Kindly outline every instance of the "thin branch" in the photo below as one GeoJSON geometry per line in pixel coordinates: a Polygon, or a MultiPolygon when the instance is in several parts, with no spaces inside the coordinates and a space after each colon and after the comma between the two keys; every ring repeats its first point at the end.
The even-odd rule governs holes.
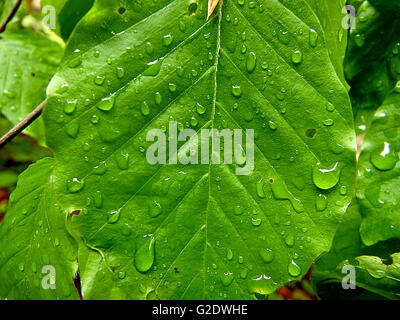
{"type": "Polygon", "coordinates": [[[7,16],[3,22],[1,23],[0,28],[0,33],[4,32],[8,24],[13,18],[17,12],[22,2],[22,0],[17,0],[7,16]]]}
{"type": "Polygon", "coordinates": [[[18,135],[34,121],[40,116],[42,112],[45,105],[46,101],[44,101],[40,104],[30,113],[19,123],[13,128],[0,138],[0,149],[2,148],[14,138],[18,135]]]}

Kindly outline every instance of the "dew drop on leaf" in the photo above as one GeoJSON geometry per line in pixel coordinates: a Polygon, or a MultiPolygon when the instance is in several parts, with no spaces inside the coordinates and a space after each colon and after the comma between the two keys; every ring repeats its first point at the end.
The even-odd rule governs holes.
{"type": "Polygon", "coordinates": [[[225,273],[221,276],[221,281],[223,285],[223,286],[227,287],[230,286],[234,279],[234,274],[229,272],[225,273]]]}
{"type": "Polygon", "coordinates": [[[108,215],[108,222],[109,224],[113,224],[117,223],[120,217],[120,210],[116,210],[116,211],[109,212],[108,215]]]}
{"type": "Polygon", "coordinates": [[[312,168],[313,174],[313,181],[316,186],[321,189],[326,190],[330,189],[336,186],[339,181],[341,168],[340,170],[340,168],[339,163],[335,163],[333,167],[329,168],[324,167],[319,163],[318,163],[312,168]]]}
{"type": "Polygon", "coordinates": [[[296,262],[293,259],[289,262],[288,269],[287,268],[289,275],[293,277],[297,277],[301,274],[301,270],[300,266],[298,266],[296,262]]]}
{"type": "Polygon", "coordinates": [[[234,86],[232,86],[232,92],[233,96],[238,98],[242,96],[242,91],[240,86],[236,85],[234,86]]]}
{"type": "Polygon", "coordinates": [[[135,267],[139,272],[144,273],[150,270],[150,269],[153,265],[155,256],[155,244],[156,240],[153,236],[149,236],[144,238],[144,242],[142,242],[140,247],[138,247],[135,253],[134,258],[134,263],[135,267]]]}
{"type": "Polygon", "coordinates": [[[303,60],[303,56],[301,51],[299,50],[295,50],[292,54],[292,62],[295,64],[300,64],[303,60]]]}
{"type": "Polygon", "coordinates": [[[256,68],[256,64],[257,58],[255,53],[254,52],[250,52],[247,57],[246,62],[246,68],[248,73],[253,73],[256,68]]]}
{"type": "Polygon", "coordinates": [[[274,259],[274,254],[272,250],[270,249],[261,249],[259,252],[260,255],[262,259],[265,263],[271,263],[274,259]]]}
{"type": "Polygon", "coordinates": [[[75,177],[75,178],[70,179],[67,183],[67,188],[70,193],[75,193],[81,191],[84,186],[84,182],[75,177]]]}
{"type": "Polygon", "coordinates": [[[387,171],[391,170],[395,167],[398,160],[398,155],[395,151],[393,147],[388,142],[384,142],[380,149],[376,151],[371,152],[371,156],[370,158],[371,162],[378,170],[387,171]]]}
{"type": "Polygon", "coordinates": [[[315,204],[317,211],[323,211],[327,208],[328,202],[328,201],[327,197],[323,194],[319,194],[316,199],[315,204]]]}

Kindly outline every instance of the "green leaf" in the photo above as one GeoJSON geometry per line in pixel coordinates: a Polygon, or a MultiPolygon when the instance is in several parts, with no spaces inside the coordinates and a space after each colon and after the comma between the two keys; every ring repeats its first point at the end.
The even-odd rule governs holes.
{"type": "MultiPolygon", "coordinates": [[[[49,82],[62,58],[63,52],[63,48],[57,43],[51,40],[46,36],[40,33],[25,29],[20,30],[13,28],[0,36],[0,64],[2,68],[0,71],[0,112],[6,116],[13,124],[17,124],[39,104],[46,98],[46,88],[49,82]]],[[[26,129],[26,132],[42,141],[44,140],[44,128],[42,120],[39,119],[26,129]]]]}
{"type": "Polygon", "coordinates": [[[13,6],[16,1],[14,0],[3,0],[1,1],[0,2],[0,23],[2,23],[6,17],[7,17],[13,6]]]}
{"type": "Polygon", "coordinates": [[[359,179],[357,191],[357,196],[360,201],[361,207],[361,211],[364,217],[360,232],[363,240],[368,246],[384,240],[400,237],[400,197],[398,191],[400,187],[399,170],[400,170],[398,158],[399,152],[399,144],[400,94],[394,92],[376,112],[369,130],[364,140],[362,153],[359,160],[359,179]]]}
{"type": "Polygon", "coordinates": [[[70,230],[79,244],[78,261],[84,299],[143,299],[254,299],[256,293],[265,295],[305,274],[313,261],[330,247],[335,230],[351,198],[354,175],[355,138],[348,95],[331,61],[322,27],[308,1],[260,1],[255,8],[250,2],[242,6],[235,1],[226,1],[207,22],[207,0],[198,1],[196,5],[190,2],[169,0],[162,3],[127,1],[124,9],[107,1],[98,1],[80,23],[70,39],[65,60],[49,86],[49,103],[44,112],[49,146],[55,151],[51,190],[57,197],[56,203],[65,215],[80,211],[71,218],[70,230]],[[255,172],[247,176],[236,176],[234,165],[149,165],[144,152],[151,144],[145,137],[150,129],[167,127],[171,119],[197,130],[204,128],[254,129],[256,135],[255,172]],[[309,41],[311,28],[318,34],[318,42],[309,41]]]}
{"type": "Polygon", "coordinates": [[[374,2],[370,1],[364,1],[357,12],[356,29],[351,31],[348,49],[345,62],[345,72],[352,89],[350,93],[353,101],[353,107],[365,109],[375,109],[381,105],[400,79],[400,38],[398,33],[400,20],[397,16],[399,11],[396,10],[395,1],[385,1],[386,5],[382,6],[381,4],[374,6],[374,2]]]}
{"type": "Polygon", "coordinates": [[[42,9],[43,8],[50,5],[54,7],[56,11],[57,15],[57,28],[56,32],[66,41],[67,41],[74,29],[77,24],[82,18],[90,9],[93,6],[94,0],[84,0],[86,1],[78,0],[45,0],[41,2],[42,9]]]}
{"type": "Polygon", "coordinates": [[[0,225],[0,237],[2,244],[0,254],[0,298],[5,299],[78,299],[78,294],[74,286],[73,279],[77,270],[76,253],[73,240],[69,235],[65,226],[65,217],[62,213],[60,207],[56,202],[57,196],[52,189],[54,159],[46,158],[33,165],[20,176],[17,189],[12,194],[10,199],[9,208],[4,220],[0,225]],[[45,285],[52,284],[51,280],[46,278],[49,274],[47,270],[49,266],[55,269],[55,289],[50,289],[45,285]]]}
{"type": "Polygon", "coordinates": [[[399,253],[392,253],[398,251],[400,241],[396,239],[378,243],[372,246],[367,246],[363,243],[359,232],[362,221],[362,216],[359,211],[359,205],[355,199],[341,223],[337,232],[330,252],[322,256],[316,263],[312,276],[312,281],[318,292],[323,298],[331,295],[336,300],[342,295],[349,299],[352,290],[345,290],[338,285],[347,274],[348,267],[352,265],[355,269],[356,281],[356,287],[365,291],[354,291],[354,297],[363,298],[360,293],[364,295],[366,291],[391,299],[399,299],[399,287],[398,285],[400,268],[399,263],[399,253]],[[330,287],[331,284],[337,284],[337,286],[330,287]],[[345,266],[344,272],[341,272],[345,266]]]}
{"type": "Polygon", "coordinates": [[[342,13],[342,8],[346,5],[346,0],[335,1],[325,0],[309,0],[309,4],[312,8],[319,19],[324,30],[326,45],[329,51],[330,57],[338,75],[347,88],[348,86],[344,77],[343,62],[345,56],[347,45],[347,30],[344,29],[342,25],[342,21],[344,17],[342,13]],[[328,12],[335,13],[333,14],[325,14],[328,12]]]}

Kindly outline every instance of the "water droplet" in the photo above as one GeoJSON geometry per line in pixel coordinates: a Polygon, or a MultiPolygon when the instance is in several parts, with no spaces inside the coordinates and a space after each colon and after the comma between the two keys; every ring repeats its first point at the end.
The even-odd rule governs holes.
{"type": "Polygon", "coordinates": [[[259,218],[252,218],[251,221],[252,225],[256,227],[260,226],[262,224],[262,220],[259,218]]]}
{"type": "Polygon", "coordinates": [[[163,40],[163,45],[167,47],[171,45],[173,41],[173,36],[170,34],[166,35],[164,35],[163,40]]]}
{"type": "Polygon", "coordinates": [[[152,77],[156,76],[160,73],[162,65],[164,59],[162,58],[155,60],[147,64],[148,66],[148,68],[144,71],[142,75],[145,76],[152,76],[152,77]]]}
{"type": "Polygon", "coordinates": [[[162,101],[162,96],[160,92],[156,92],[155,95],[154,100],[155,98],[155,102],[157,105],[161,105],[162,101]]]}
{"type": "Polygon", "coordinates": [[[311,47],[316,47],[318,38],[318,34],[316,30],[312,29],[310,29],[309,32],[309,43],[311,47]]]}
{"type": "Polygon", "coordinates": [[[144,243],[136,250],[134,258],[134,264],[136,268],[139,272],[144,273],[148,271],[152,266],[154,262],[155,254],[155,244],[156,240],[153,236],[149,236],[144,238],[144,243]]]}
{"type": "Polygon", "coordinates": [[[257,194],[260,198],[265,198],[266,196],[265,192],[264,191],[264,186],[265,184],[263,179],[259,180],[259,181],[256,186],[257,194]]]}
{"type": "Polygon", "coordinates": [[[288,267],[288,273],[293,277],[297,277],[302,274],[300,273],[302,272],[300,266],[299,267],[293,259],[292,259],[289,264],[288,267]]]}
{"type": "Polygon", "coordinates": [[[99,110],[104,111],[109,111],[114,107],[115,103],[115,96],[114,94],[110,96],[102,99],[101,100],[96,106],[99,110]]]}
{"type": "Polygon", "coordinates": [[[196,103],[196,110],[198,114],[202,115],[206,112],[206,108],[199,103],[196,103]]]}
{"type": "Polygon", "coordinates": [[[101,191],[97,191],[93,194],[94,202],[94,206],[97,208],[102,208],[103,204],[103,197],[101,191]]]}
{"type": "Polygon", "coordinates": [[[145,116],[149,115],[150,111],[150,109],[146,101],[143,101],[142,105],[141,106],[141,113],[145,116]]]}
{"type": "Polygon", "coordinates": [[[77,100],[70,100],[72,101],[68,101],[64,106],[64,112],[69,115],[73,114],[75,112],[77,104],[77,100]]]}
{"type": "Polygon", "coordinates": [[[233,258],[233,251],[230,249],[228,249],[227,252],[227,260],[231,261],[233,258]]]}
{"type": "Polygon", "coordinates": [[[168,87],[170,92],[172,93],[176,92],[177,87],[175,83],[169,83],[168,87]]]}
{"type": "Polygon", "coordinates": [[[378,150],[371,153],[370,159],[372,164],[379,170],[386,171],[391,170],[395,167],[398,160],[398,155],[395,151],[393,147],[388,142],[384,142],[382,147],[378,150]]]}
{"type": "Polygon", "coordinates": [[[65,127],[65,129],[64,129],[67,135],[74,139],[78,136],[80,127],[79,122],[75,121],[70,121],[65,127]]]}
{"type": "Polygon", "coordinates": [[[221,281],[224,286],[227,287],[232,283],[234,279],[234,275],[233,273],[227,272],[228,273],[224,273],[221,277],[221,281]]]}
{"type": "Polygon", "coordinates": [[[301,51],[299,50],[295,50],[292,54],[292,62],[296,64],[300,64],[303,60],[303,56],[301,51]]]}
{"type": "Polygon", "coordinates": [[[154,201],[150,204],[149,208],[149,212],[148,210],[150,216],[154,218],[158,216],[162,213],[162,208],[160,203],[156,201],[154,201]]]}
{"type": "Polygon", "coordinates": [[[84,182],[80,180],[77,178],[71,178],[67,183],[67,188],[70,193],[75,193],[81,191],[84,186],[84,182]]]}
{"type": "Polygon", "coordinates": [[[117,223],[120,217],[120,210],[116,210],[118,211],[113,211],[109,213],[108,214],[108,222],[109,224],[113,224],[117,223]]]}
{"type": "Polygon", "coordinates": [[[315,203],[317,211],[323,211],[327,208],[328,202],[328,201],[327,197],[323,194],[319,194],[316,199],[315,203]]]}
{"type": "Polygon", "coordinates": [[[117,76],[120,80],[121,79],[124,77],[125,73],[125,71],[123,67],[117,67],[117,76]]]}
{"type": "Polygon", "coordinates": [[[250,291],[255,293],[264,295],[269,294],[274,291],[276,290],[276,283],[273,282],[271,277],[268,276],[264,274],[250,280],[249,281],[249,289],[250,291]]]}
{"type": "Polygon", "coordinates": [[[129,167],[129,154],[124,151],[120,151],[115,154],[115,158],[118,168],[122,170],[127,170],[129,167]]]}
{"type": "Polygon", "coordinates": [[[293,234],[294,233],[290,233],[286,236],[285,241],[286,245],[289,247],[293,247],[295,242],[295,238],[293,234]]]}
{"type": "Polygon", "coordinates": [[[274,259],[274,254],[272,250],[270,249],[261,249],[259,252],[260,255],[262,259],[265,263],[271,263],[274,259]]]}
{"type": "Polygon", "coordinates": [[[12,91],[7,89],[5,89],[4,88],[3,93],[7,98],[11,99],[15,98],[16,95],[15,92],[12,91]]]}
{"type": "Polygon", "coordinates": [[[104,76],[96,76],[94,81],[96,85],[101,86],[104,84],[105,78],[104,76]]]}
{"type": "Polygon", "coordinates": [[[296,212],[300,213],[304,211],[303,205],[302,205],[301,201],[293,196],[293,195],[288,189],[284,181],[279,179],[269,179],[270,184],[273,195],[275,199],[280,200],[289,200],[292,206],[296,212]]]}
{"type": "Polygon", "coordinates": [[[253,73],[256,68],[256,64],[257,58],[255,53],[254,52],[250,52],[247,57],[246,62],[246,68],[248,73],[253,73]]]}
{"type": "Polygon", "coordinates": [[[335,165],[331,168],[327,168],[323,167],[320,163],[317,163],[317,165],[313,166],[313,179],[314,183],[317,187],[321,189],[326,190],[330,189],[336,186],[339,181],[341,169],[340,168],[339,163],[335,163],[335,165]]]}
{"type": "Polygon", "coordinates": [[[240,98],[242,95],[242,91],[240,86],[236,85],[234,86],[232,86],[232,92],[233,96],[238,97],[236,98],[240,98]]]}

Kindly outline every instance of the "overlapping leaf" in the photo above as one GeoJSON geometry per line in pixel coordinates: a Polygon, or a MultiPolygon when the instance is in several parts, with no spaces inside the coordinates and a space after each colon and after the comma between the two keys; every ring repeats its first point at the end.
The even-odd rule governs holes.
{"type": "MultiPolygon", "coordinates": [[[[13,28],[9,27],[5,33],[1,35],[0,42],[0,112],[3,114],[14,124],[18,123],[40,103],[46,98],[46,88],[51,78],[54,74],[63,56],[63,47],[58,43],[51,40],[47,36],[29,29],[28,28],[20,29],[16,26],[13,28]]],[[[26,132],[44,142],[44,128],[42,120],[40,119],[28,128],[26,132]]]]}
{"type": "Polygon", "coordinates": [[[46,158],[33,165],[19,177],[18,187],[11,197],[8,211],[5,220],[0,226],[0,237],[2,241],[0,256],[0,298],[5,299],[54,299],[59,298],[68,299],[79,298],[73,282],[77,266],[76,259],[76,251],[73,240],[68,233],[65,227],[65,219],[60,208],[56,203],[57,195],[52,192],[53,178],[52,174],[54,159],[46,158]],[[55,269],[54,279],[49,277],[49,266],[55,269]],[[54,284],[54,289],[49,288],[54,284]]]}
{"type": "Polygon", "coordinates": [[[400,143],[399,139],[400,99],[400,93],[394,92],[377,111],[374,117],[370,128],[364,140],[363,149],[359,162],[359,179],[357,191],[357,196],[360,201],[361,207],[361,211],[364,217],[361,227],[361,234],[364,242],[369,245],[392,238],[400,238],[400,197],[398,192],[399,186],[399,149],[400,143]]]}
{"type": "Polygon", "coordinates": [[[78,0],[44,0],[40,2],[43,9],[43,14],[49,15],[49,18],[56,18],[56,24],[57,26],[56,31],[66,42],[77,24],[81,19],[90,9],[93,6],[94,0],[84,0],[86,1],[78,0]],[[55,17],[51,16],[54,13],[57,15],[55,17]],[[54,12],[52,10],[54,8],[54,12]]]}
{"type": "MultiPolygon", "coordinates": [[[[68,223],[68,229],[80,246],[78,260],[84,298],[167,299],[252,299],[255,293],[268,295],[284,283],[302,276],[316,257],[328,250],[337,225],[350,200],[354,173],[354,139],[351,110],[346,90],[339,78],[329,56],[323,29],[308,1],[268,1],[254,2],[227,0],[207,22],[207,1],[164,1],[140,3],[128,1],[122,6],[103,0],[98,0],[71,37],[65,62],[51,83],[49,104],[45,111],[48,143],[55,151],[54,170],[42,172],[49,186],[40,198],[44,205],[57,207],[62,211],[50,213],[63,218],[74,212],[68,223]],[[179,127],[207,128],[256,129],[255,172],[248,176],[235,176],[235,165],[149,165],[144,152],[151,144],[145,140],[149,129],[167,127],[170,120],[179,121],[179,127]]],[[[60,269],[65,279],[75,270],[69,262],[69,269],[60,269]]],[[[20,214],[16,208],[7,218],[20,214]]],[[[60,282],[57,288],[68,284],[60,282]]]]}
{"type": "Polygon", "coordinates": [[[399,299],[399,285],[398,287],[400,269],[399,262],[399,253],[396,253],[399,247],[400,241],[397,239],[392,239],[369,246],[365,245],[362,241],[359,230],[363,219],[359,211],[359,203],[355,200],[347,212],[337,232],[330,252],[321,257],[315,265],[312,277],[313,284],[318,288],[318,293],[324,298],[339,299],[340,297],[355,298],[365,297],[371,298],[370,293],[375,294],[372,298],[376,298],[383,297],[391,299],[399,299]],[[357,290],[346,290],[340,285],[351,267],[354,268],[355,283],[357,290]]]}

